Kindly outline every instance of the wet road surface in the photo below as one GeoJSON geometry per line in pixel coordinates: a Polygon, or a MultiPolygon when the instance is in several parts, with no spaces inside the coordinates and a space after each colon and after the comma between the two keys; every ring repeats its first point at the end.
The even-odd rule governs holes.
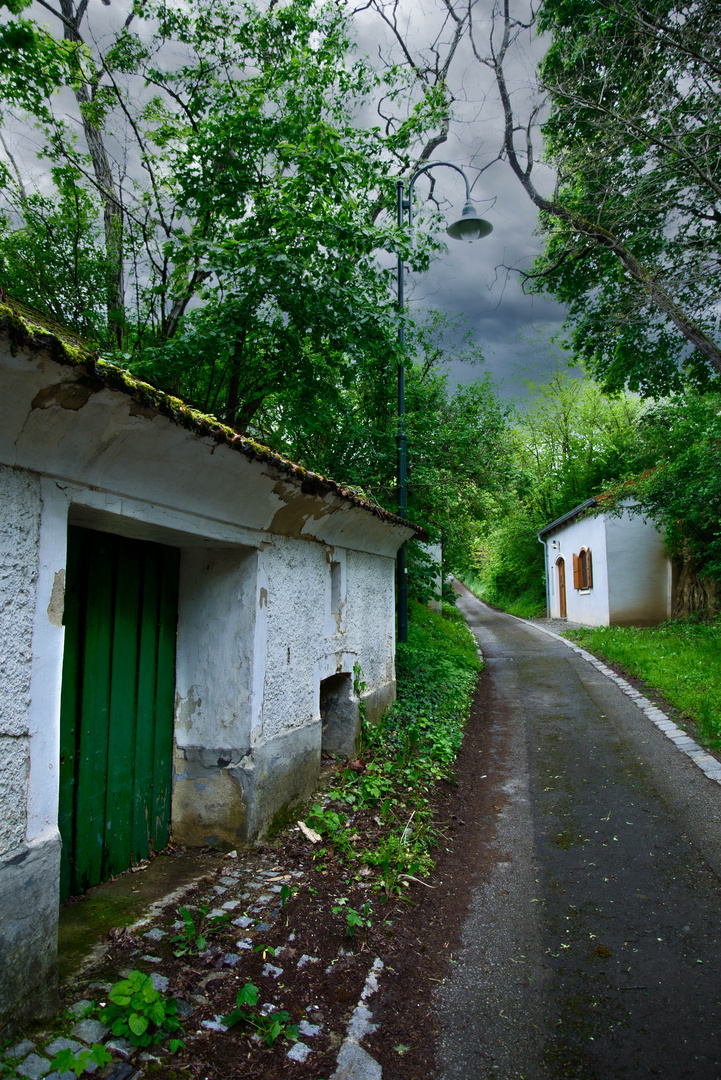
{"type": "Polygon", "coordinates": [[[479,760],[479,784],[493,784],[499,817],[491,851],[479,852],[479,873],[464,931],[463,950],[435,1001],[444,1035],[438,1052],[441,1080],[557,1080],[659,1077],[671,1080],[721,1080],[721,786],[701,773],[610,680],[559,641],[531,626],[487,608],[464,590],[460,604],[483,652],[486,667],[482,679],[487,745],[479,760]]]}

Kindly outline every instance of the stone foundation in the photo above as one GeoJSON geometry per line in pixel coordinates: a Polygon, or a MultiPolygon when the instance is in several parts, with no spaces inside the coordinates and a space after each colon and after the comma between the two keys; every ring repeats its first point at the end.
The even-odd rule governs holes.
{"type": "Polygon", "coordinates": [[[8,853],[0,861],[0,1038],[7,1038],[26,1021],[52,1015],[58,1007],[56,963],[59,897],[60,836],[56,829],[49,833],[8,853]]]}
{"type": "Polygon", "coordinates": [[[172,817],[172,834],[175,842],[192,847],[214,846],[227,849],[250,842],[265,833],[276,813],[291,804],[308,798],[315,788],[320,768],[321,724],[317,721],[245,750],[216,749],[212,750],[196,747],[176,748],[172,817]]]}

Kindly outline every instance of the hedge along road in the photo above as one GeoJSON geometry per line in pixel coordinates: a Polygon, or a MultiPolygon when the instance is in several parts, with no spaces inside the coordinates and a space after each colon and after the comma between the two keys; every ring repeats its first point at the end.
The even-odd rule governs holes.
{"type": "Polygon", "coordinates": [[[442,1037],[436,1059],[441,1080],[513,1080],[603,1080],[644,1077],[703,1080],[721,1079],[721,787],[682,754],[617,686],[560,641],[534,627],[488,608],[463,589],[459,605],[479,642],[485,661],[481,690],[488,743],[479,761],[479,783],[492,784],[499,813],[494,839],[479,853],[476,877],[459,960],[435,998],[442,1037]]]}

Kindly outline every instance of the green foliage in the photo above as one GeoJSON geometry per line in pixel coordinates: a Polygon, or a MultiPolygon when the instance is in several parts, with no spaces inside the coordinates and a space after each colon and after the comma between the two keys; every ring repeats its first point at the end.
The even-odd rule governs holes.
{"type": "MultiPolygon", "coordinates": [[[[445,570],[455,572],[467,561],[480,522],[485,519],[489,500],[505,489],[512,479],[506,450],[509,406],[500,400],[490,376],[486,374],[450,393],[442,363],[455,352],[447,346],[447,328],[441,324],[409,337],[416,358],[408,373],[406,393],[406,428],[409,438],[409,513],[412,518],[427,527],[432,538],[441,540],[445,570]]],[[[415,598],[423,600],[429,593],[429,582],[418,554],[411,549],[409,561],[409,589],[415,589],[415,598]]],[[[477,365],[484,363],[480,352],[458,350],[458,358],[477,365]]]]}
{"type": "MultiPolygon", "coordinates": [[[[358,859],[376,870],[378,887],[386,893],[402,892],[411,878],[429,874],[433,866],[431,851],[437,839],[429,803],[433,787],[440,779],[449,778],[460,745],[480,662],[475,644],[458,611],[452,610],[441,616],[414,602],[409,607],[409,643],[397,646],[398,699],[378,726],[368,729],[364,769],[345,768],[327,794],[328,805],[314,804],[306,822],[323,836],[341,858],[350,861],[358,859]],[[371,808],[383,825],[383,834],[370,846],[356,847],[363,840],[352,832],[345,813],[371,808]]],[[[361,917],[370,917],[361,909],[361,917]]]]}
{"type": "MultiPolygon", "coordinates": [[[[538,557],[531,543],[537,543],[537,535],[521,537],[521,545],[512,548],[509,553],[517,557],[523,545],[527,541],[530,554],[529,560],[521,562],[517,575],[507,575],[505,550],[497,560],[488,556],[488,549],[485,549],[487,561],[485,575],[483,579],[471,570],[465,570],[459,580],[480,599],[489,604],[520,618],[538,618],[546,616],[545,576],[542,567],[538,567],[538,557]],[[506,577],[506,589],[501,588],[499,583],[506,577]]],[[[492,534],[493,543],[504,544],[504,529],[495,529],[492,534]]],[[[511,542],[517,539],[512,537],[511,542]]]]}
{"type": "Polygon", "coordinates": [[[619,665],[641,679],[697,724],[698,739],[711,749],[721,749],[721,620],[703,624],[692,618],[674,621],[650,628],[616,627],[585,628],[565,634],[611,663],[619,665]]]}
{"type": "Polygon", "coordinates": [[[76,1052],[66,1048],[58,1052],[50,1062],[51,1068],[61,1074],[72,1071],[78,1077],[85,1072],[87,1066],[92,1065],[102,1068],[112,1061],[112,1056],[101,1044],[95,1043],[89,1048],[84,1048],[76,1052]]]}
{"type": "Polygon", "coordinates": [[[638,424],[639,443],[635,457],[629,464],[632,475],[613,489],[616,503],[622,503],[631,495],[639,501],[639,511],[650,517],[663,532],[665,546],[670,554],[691,563],[704,575],[721,584],[721,395],[688,393],[648,407],[638,424]]]}
{"type": "MultiPolygon", "coordinates": [[[[26,111],[42,121],[50,122],[52,115],[48,100],[53,93],[70,82],[72,70],[82,49],[75,43],[56,38],[45,27],[25,18],[5,19],[0,24],[0,99],[5,107],[26,111]]],[[[0,6],[15,16],[30,5],[23,0],[3,0],[0,6]]]]}
{"type": "MultiPolygon", "coordinates": [[[[56,41],[32,23],[27,64],[14,86],[43,135],[46,175],[40,188],[10,160],[0,194],[0,270],[5,288],[104,345],[111,359],[309,467],[367,492],[384,506],[396,508],[396,379],[399,359],[393,275],[378,260],[377,251],[399,252],[419,271],[439,248],[440,215],[417,206],[425,225],[411,237],[395,221],[393,172],[407,173],[416,148],[445,123],[449,102],[445,87],[424,89],[397,66],[378,71],[354,49],[352,23],[340,4],[298,0],[276,5],[239,0],[202,0],[189,6],[150,0],[136,5],[122,28],[82,45],[83,24],[72,46],[62,42],[63,64],[49,84],[37,59],[38,40],[56,41]],[[108,146],[128,146],[129,172],[119,175],[108,146]],[[364,123],[380,97],[384,99],[384,126],[364,123]],[[62,109],[55,108],[54,87],[63,87],[62,109]],[[73,91],[77,113],[65,120],[73,91]]],[[[498,452],[506,417],[487,377],[450,394],[443,369],[450,356],[479,364],[482,356],[469,342],[447,347],[456,330],[437,315],[419,327],[407,314],[407,428],[410,440],[409,514],[443,542],[448,567],[466,558],[485,492],[504,482],[503,455],[498,452]]],[[[411,586],[420,597],[428,594],[429,578],[417,561],[411,561],[411,586]]],[[[17,18],[8,19],[14,34],[26,34],[17,18]]]]}
{"type": "MultiPolygon", "coordinates": [[[[112,284],[123,312],[106,313],[107,346],[115,345],[110,325],[120,320],[124,342],[120,352],[142,374],[245,431],[264,406],[264,419],[277,429],[301,415],[310,425],[315,407],[321,426],[324,414],[354,381],[356,366],[394,367],[397,362],[397,322],[387,272],[380,268],[374,253],[401,247],[416,267],[424,266],[437,246],[435,222],[410,245],[389,216],[378,215],[395,193],[388,172],[389,152],[401,155],[437,120],[437,108],[420,109],[383,129],[358,122],[379,93],[404,99],[405,76],[392,68],[380,75],[353,51],[350,21],[336,4],[303,0],[267,5],[237,0],[202,0],[190,6],[149,0],[91,50],[75,42],[66,66],[51,86],[37,61],[38,41],[55,41],[33,23],[29,31],[34,42],[22,81],[25,108],[42,124],[50,163],[74,170],[100,198],[104,218],[102,239],[93,221],[84,238],[110,266],[108,279],[98,295],[104,304],[112,284]],[[142,167],[133,177],[116,177],[105,146],[111,138],[131,146],[142,167]],[[40,107],[56,85],[73,86],[80,114],[64,122],[59,111],[40,107]]],[[[29,206],[21,197],[14,213],[22,218],[29,206]]]]}
{"type": "Polygon", "coordinates": [[[408,596],[426,605],[429,601],[442,601],[442,582],[438,581],[439,571],[443,572],[441,564],[437,563],[425,549],[417,541],[409,541],[407,548],[407,572],[408,596]]]}
{"type": "Polygon", "coordinates": [[[106,314],[107,266],[102,244],[99,220],[99,200],[83,188],[80,175],[76,169],[66,167],[53,169],[55,192],[52,197],[39,193],[24,194],[10,183],[6,189],[6,210],[0,217],[0,277],[4,287],[11,295],[48,313],[61,324],[74,327],[86,338],[96,341],[104,339],[106,332],[106,314]]]}
{"type": "Polygon", "coordinates": [[[184,924],[179,933],[171,938],[171,944],[178,946],[174,951],[175,955],[179,957],[193,951],[201,952],[207,947],[207,941],[201,929],[208,910],[207,904],[200,907],[197,927],[191,911],[185,907],[180,907],[179,912],[184,924]]]}
{"type": "Polygon", "coordinates": [[[209,908],[207,903],[199,906],[197,924],[192,913],[187,907],[180,907],[179,911],[184,925],[177,935],[171,938],[171,943],[177,946],[173,953],[178,957],[193,952],[203,952],[207,946],[207,932],[214,926],[228,921],[228,915],[218,915],[210,919],[206,918],[209,908]]]}
{"type": "Polygon", "coordinates": [[[268,1014],[254,1012],[260,995],[258,989],[254,984],[249,982],[237,993],[236,1006],[222,1021],[230,1028],[240,1023],[245,1023],[254,1029],[264,1044],[269,1047],[280,1037],[289,1042],[296,1042],[298,1038],[298,1026],[290,1024],[290,1016],[286,1010],[278,1010],[268,1014]]]}
{"type": "Polygon", "coordinates": [[[717,258],[721,234],[717,179],[721,157],[721,95],[717,76],[721,50],[717,32],[718,8],[709,0],[690,5],[678,0],[620,0],[611,4],[588,0],[542,0],[537,28],[551,39],[540,69],[541,82],[549,94],[550,110],[544,125],[546,155],[559,177],[557,200],[573,216],[541,216],[547,249],[537,266],[537,289],[551,291],[567,305],[571,349],[609,391],[628,386],[647,396],[662,396],[687,384],[704,386],[718,379],[721,363],[703,354],[692,334],[699,329],[714,341],[717,336],[715,305],[721,283],[717,258]],[[639,272],[629,273],[630,260],[618,252],[623,246],[641,266],[639,272]],[[598,226],[616,245],[595,240],[592,227],[598,226]]]}
{"type": "MultiPolygon", "coordinates": [[[[164,999],[153,986],[150,976],[138,971],[132,971],[127,978],[116,983],[110,992],[110,1004],[100,1014],[101,1021],[110,1025],[113,1036],[127,1038],[134,1046],[141,1047],[164,1042],[169,1034],[182,1033],[182,1026],[177,1017],[177,1004],[173,998],[164,999]]],[[[179,1048],[183,1044],[176,1037],[171,1044],[171,1050],[179,1048]]]]}
{"type": "Polygon", "coordinates": [[[280,892],[279,897],[281,908],[285,908],[290,900],[294,898],[297,894],[297,889],[287,883],[283,883],[280,892]]]}
{"type": "Polygon", "coordinates": [[[350,937],[354,936],[356,929],[364,927],[370,929],[372,922],[372,909],[370,903],[366,902],[357,910],[349,906],[348,897],[341,897],[331,909],[334,915],[342,914],[346,922],[347,932],[350,937]]]}
{"type": "MultiPolygon", "coordinates": [[[[503,488],[509,478],[504,449],[509,408],[499,401],[490,377],[482,375],[473,384],[450,391],[446,369],[452,357],[480,367],[484,360],[478,350],[454,347],[451,341],[459,326],[435,316],[425,325],[409,328],[406,373],[406,429],[408,436],[408,516],[427,528],[432,539],[442,541],[444,564],[450,571],[465,561],[475,538],[478,518],[483,516],[489,493],[503,488]]],[[[397,507],[396,471],[397,465],[397,365],[377,362],[354,367],[353,382],[337,386],[332,401],[330,395],[332,373],[328,371],[325,398],[315,397],[305,412],[291,407],[293,398],[270,397],[256,417],[259,438],[287,456],[367,494],[392,511],[397,507]]],[[[436,589],[428,559],[415,544],[409,546],[409,592],[417,599],[427,599],[436,589]]]]}
{"type": "Polygon", "coordinates": [[[559,370],[545,383],[529,383],[530,398],[524,410],[519,412],[507,445],[512,484],[486,502],[485,521],[478,526],[474,558],[459,573],[460,578],[484,600],[523,618],[545,614],[544,550],[537,538],[538,530],[592,496],[601,493],[621,477],[626,476],[638,444],[637,420],[642,406],[638,398],[630,394],[608,397],[592,382],[573,378],[559,370]]]}
{"type": "Polygon", "coordinates": [[[543,550],[537,539],[538,521],[530,516],[528,507],[519,500],[515,505],[511,504],[505,514],[486,532],[478,546],[476,554],[480,572],[466,571],[461,575],[461,580],[484,601],[520,617],[531,617],[545,615],[546,607],[543,550]]]}

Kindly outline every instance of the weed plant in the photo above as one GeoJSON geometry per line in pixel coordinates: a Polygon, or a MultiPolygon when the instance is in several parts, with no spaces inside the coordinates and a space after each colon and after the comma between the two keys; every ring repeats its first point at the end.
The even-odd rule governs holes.
{"type": "Polygon", "coordinates": [[[270,1012],[256,1011],[260,991],[254,984],[249,982],[237,993],[236,1006],[223,1020],[229,1028],[242,1023],[252,1028],[262,1043],[268,1048],[280,1037],[291,1043],[298,1041],[298,1025],[290,1024],[290,1016],[286,1010],[275,1010],[270,1012]]]}
{"type": "Polygon", "coordinates": [[[620,665],[657,691],[681,712],[695,720],[699,740],[708,748],[721,750],[721,618],[707,624],[690,618],[668,622],[655,627],[610,627],[588,628],[570,631],[566,635],[611,663],[620,665]]]}
{"type": "Polygon", "coordinates": [[[387,894],[403,891],[409,879],[426,876],[434,867],[430,852],[437,838],[429,799],[437,781],[452,778],[452,766],[460,747],[480,664],[476,645],[459,612],[451,608],[442,616],[418,604],[412,604],[409,613],[409,641],[398,646],[396,664],[399,697],[378,726],[364,729],[363,761],[360,768],[345,767],[323,803],[315,802],[306,823],[317,831],[343,861],[374,867],[379,887],[387,894]],[[357,833],[359,811],[369,811],[379,834],[372,840],[357,833]]]}
{"type": "Polygon", "coordinates": [[[207,947],[207,935],[212,929],[225,922],[229,921],[229,915],[225,914],[218,916],[208,917],[209,904],[200,905],[198,918],[196,923],[190,910],[186,907],[179,907],[179,913],[183,921],[183,926],[179,933],[171,938],[171,943],[177,946],[174,951],[176,958],[193,952],[202,953],[207,947]]]}
{"type": "Polygon", "coordinates": [[[134,969],[127,978],[115,983],[109,994],[110,1004],[99,1013],[101,1021],[109,1025],[114,1036],[126,1038],[136,1047],[143,1047],[167,1041],[169,1035],[175,1036],[167,1043],[172,1053],[184,1046],[179,1036],[184,1031],[177,1015],[177,1002],[172,998],[164,999],[154,987],[150,976],[134,969]]]}

